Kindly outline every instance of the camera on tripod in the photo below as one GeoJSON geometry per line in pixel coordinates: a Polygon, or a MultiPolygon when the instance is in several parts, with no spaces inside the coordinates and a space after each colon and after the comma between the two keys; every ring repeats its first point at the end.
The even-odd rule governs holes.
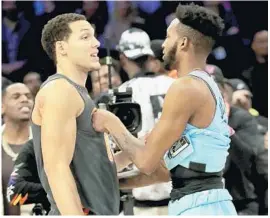
{"type": "Polygon", "coordinates": [[[133,135],[137,135],[137,133],[141,130],[142,126],[142,117],[140,105],[136,103],[132,102],[132,89],[128,88],[124,91],[120,91],[120,90],[116,88],[117,89],[109,89],[108,93],[106,96],[107,100],[105,101],[99,100],[101,101],[98,101],[103,103],[98,103],[99,108],[108,110],[109,111],[116,115],[126,127],[133,135]]]}

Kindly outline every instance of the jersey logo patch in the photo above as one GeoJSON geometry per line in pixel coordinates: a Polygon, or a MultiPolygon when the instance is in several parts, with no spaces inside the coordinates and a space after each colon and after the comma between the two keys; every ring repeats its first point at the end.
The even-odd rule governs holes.
{"type": "Polygon", "coordinates": [[[190,143],[188,139],[184,136],[182,136],[179,140],[175,142],[171,148],[169,149],[168,156],[170,158],[174,158],[176,156],[186,148],[190,145],[190,143]]]}

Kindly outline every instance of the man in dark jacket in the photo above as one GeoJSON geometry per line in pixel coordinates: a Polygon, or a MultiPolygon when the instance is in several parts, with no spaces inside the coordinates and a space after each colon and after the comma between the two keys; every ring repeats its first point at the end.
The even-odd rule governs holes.
{"type": "Polygon", "coordinates": [[[14,82],[22,82],[24,75],[28,72],[30,68],[36,68],[35,59],[37,59],[35,51],[37,46],[36,45],[35,35],[33,29],[28,21],[24,18],[24,14],[19,12],[15,1],[3,1],[3,11],[2,34],[2,72],[6,77],[14,82]]]}
{"type": "Polygon", "coordinates": [[[236,107],[230,107],[229,125],[235,130],[235,134],[231,138],[231,148],[229,151],[228,162],[229,166],[225,174],[226,186],[230,191],[234,199],[234,203],[240,215],[250,215],[267,214],[267,200],[268,178],[268,155],[267,151],[264,147],[264,139],[258,130],[257,126],[257,122],[254,117],[244,110],[236,107]]]}
{"type": "Polygon", "coordinates": [[[10,177],[7,189],[7,199],[10,204],[14,206],[17,205],[29,204],[33,204],[39,205],[33,209],[39,214],[44,212],[46,213],[50,210],[50,205],[45,192],[42,186],[38,175],[36,162],[35,157],[33,144],[33,140],[29,140],[26,144],[24,144],[14,164],[14,168],[12,173],[10,177]],[[40,207],[40,211],[36,210],[40,207]]]}
{"type": "Polygon", "coordinates": [[[258,127],[260,132],[261,132],[264,136],[268,129],[268,119],[265,117],[259,114],[259,113],[256,109],[252,108],[252,98],[253,96],[249,88],[245,82],[239,79],[230,79],[228,81],[231,86],[233,90],[232,101],[232,105],[247,110],[251,115],[255,117],[258,123],[258,127]]]}

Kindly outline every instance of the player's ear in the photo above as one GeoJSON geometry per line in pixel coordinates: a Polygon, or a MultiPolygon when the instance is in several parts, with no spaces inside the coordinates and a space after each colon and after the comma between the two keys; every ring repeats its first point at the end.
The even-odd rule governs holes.
{"type": "Polygon", "coordinates": [[[67,53],[67,44],[63,41],[57,41],[55,46],[56,50],[57,53],[63,56],[65,56],[67,53]]]}
{"type": "Polygon", "coordinates": [[[1,113],[2,117],[5,113],[5,107],[2,102],[2,106],[1,110],[2,108],[1,112],[2,111],[1,113]]]}
{"type": "Polygon", "coordinates": [[[188,45],[190,42],[188,38],[186,37],[184,37],[180,40],[179,45],[180,49],[183,50],[187,49],[188,45]]]}

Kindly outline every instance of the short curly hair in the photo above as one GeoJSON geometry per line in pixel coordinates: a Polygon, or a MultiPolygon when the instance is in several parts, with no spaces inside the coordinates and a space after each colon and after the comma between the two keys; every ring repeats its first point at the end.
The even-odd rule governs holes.
{"type": "Polygon", "coordinates": [[[183,31],[185,31],[191,39],[194,44],[208,50],[211,50],[217,38],[221,36],[224,28],[224,24],[222,18],[213,11],[201,6],[192,3],[188,5],[183,5],[179,4],[176,10],[176,16],[179,21],[184,25],[183,31]]]}
{"type": "Polygon", "coordinates": [[[59,15],[48,21],[48,22],[44,27],[42,31],[41,43],[44,50],[51,59],[56,63],[55,43],[58,41],[62,41],[63,40],[68,39],[69,35],[70,35],[71,31],[69,24],[73,22],[82,20],[86,20],[85,16],[79,14],[71,13],[66,13],[68,14],[63,14],[59,15]]]}

